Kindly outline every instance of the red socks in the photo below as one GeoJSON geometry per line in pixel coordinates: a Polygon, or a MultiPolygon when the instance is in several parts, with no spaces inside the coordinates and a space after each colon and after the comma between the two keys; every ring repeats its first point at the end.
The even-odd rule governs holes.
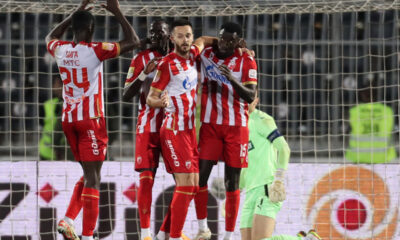
{"type": "Polygon", "coordinates": [[[171,219],[170,234],[170,238],[180,238],[181,236],[187,213],[190,202],[194,197],[198,190],[198,186],[176,186],[175,190],[171,204],[171,219]]]}
{"type": "Polygon", "coordinates": [[[138,204],[139,210],[140,224],[141,228],[149,228],[150,226],[151,207],[152,199],[152,189],[154,181],[154,176],[152,171],[144,171],[140,173],[140,183],[138,191],[138,204]]]}
{"type": "Polygon", "coordinates": [[[196,211],[197,219],[203,219],[207,218],[207,213],[208,195],[208,189],[207,185],[203,187],[200,187],[198,192],[197,193],[194,198],[195,203],[195,207],[196,211]]]}
{"type": "Polygon", "coordinates": [[[92,236],[96,225],[99,212],[99,190],[91,188],[83,188],[82,195],[83,217],[83,228],[82,235],[85,236],[92,236]]]}
{"type": "Polygon", "coordinates": [[[171,212],[171,203],[168,208],[167,214],[165,216],[162,224],[160,228],[160,230],[166,233],[169,233],[170,231],[171,212]]]}
{"type": "Polygon", "coordinates": [[[73,220],[76,218],[80,211],[82,207],[82,205],[81,196],[84,185],[84,180],[83,175],[78,182],[75,185],[72,196],[71,197],[69,205],[67,210],[65,216],[73,220]]]}
{"type": "Polygon", "coordinates": [[[226,216],[225,214],[226,221],[225,225],[226,231],[233,232],[235,228],[236,220],[237,218],[240,201],[240,190],[236,190],[232,192],[226,192],[226,201],[225,208],[226,216]]]}

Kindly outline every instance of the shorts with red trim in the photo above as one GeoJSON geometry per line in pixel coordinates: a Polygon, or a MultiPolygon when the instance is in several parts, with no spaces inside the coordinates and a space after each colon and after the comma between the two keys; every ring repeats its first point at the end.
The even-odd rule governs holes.
{"type": "Polygon", "coordinates": [[[223,160],[228,166],[236,168],[246,168],[248,164],[248,150],[249,132],[248,127],[238,126],[219,125],[211,123],[202,123],[200,130],[199,145],[200,159],[205,160],[215,161],[215,165],[219,159],[223,160]]]}
{"type": "Polygon", "coordinates": [[[95,119],[90,119],[72,122],[62,122],[63,131],[69,144],[76,161],[104,161],[106,154],[108,139],[106,127],[106,123],[104,118],[97,118],[95,119]]]}
{"type": "Polygon", "coordinates": [[[168,129],[163,125],[160,130],[160,137],[161,141],[162,153],[167,172],[170,173],[199,173],[198,162],[198,153],[197,146],[196,133],[195,129],[189,129],[181,131],[177,131],[168,129]]]}
{"type": "Polygon", "coordinates": [[[161,152],[160,139],[160,132],[154,132],[144,131],[146,132],[136,134],[135,153],[135,170],[140,172],[146,169],[158,168],[159,162],[159,157],[161,152]]]}

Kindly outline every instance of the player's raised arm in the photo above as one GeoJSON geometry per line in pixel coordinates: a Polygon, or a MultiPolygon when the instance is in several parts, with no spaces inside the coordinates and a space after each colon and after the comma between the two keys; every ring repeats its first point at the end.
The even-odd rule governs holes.
{"type": "Polygon", "coordinates": [[[46,37],[46,39],[45,39],[47,44],[52,40],[61,38],[71,23],[73,13],[77,12],[78,11],[88,11],[92,8],[87,8],[87,5],[92,1],[90,0],[82,0],[82,1],[79,7],[72,13],[54,28],[46,37]]]}
{"type": "Polygon", "coordinates": [[[205,47],[211,46],[218,43],[218,38],[214,37],[206,36],[201,36],[194,41],[193,45],[197,46],[197,47],[200,53],[205,47]]]}
{"type": "Polygon", "coordinates": [[[101,6],[113,14],[121,26],[124,34],[124,39],[119,42],[120,48],[120,54],[127,52],[132,50],[140,45],[140,40],[132,27],[129,23],[125,16],[124,17],[121,11],[120,12],[119,4],[118,0],[107,0],[107,4],[102,4],[101,6]]]}

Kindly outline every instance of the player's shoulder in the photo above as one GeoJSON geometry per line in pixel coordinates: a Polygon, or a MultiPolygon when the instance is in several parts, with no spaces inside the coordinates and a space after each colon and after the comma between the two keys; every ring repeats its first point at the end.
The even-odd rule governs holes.
{"type": "Polygon", "coordinates": [[[214,51],[213,47],[212,46],[208,46],[204,48],[202,52],[203,53],[210,53],[214,51]]]}
{"type": "Polygon", "coordinates": [[[241,57],[245,60],[252,62],[256,62],[255,61],[254,57],[250,55],[250,54],[245,51],[244,52],[243,50],[242,55],[241,57]]]}
{"type": "Polygon", "coordinates": [[[156,51],[149,49],[144,49],[146,50],[139,51],[136,55],[137,57],[141,57],[146,56],[152,53],[156,52],[156,51]]]}
{"type": "Polygon", "coordinates": [[[172,52],[170,53],[165,56],[159,61],[158,68],[161,69],[159,68],[164,68],[169,66],[171,62],[173,62],[176,57],[175,53],[172,52]]]}
{"type": "Polygon", "coordinates": [[[62,40],[54,39],[53,41],[57,42],[57,44],[64,45],[71,44],[75,43],[72,41],[62,40]]]}
{"type": "Polygon", "coordinates": [[[199,46],[198,46],[194,44],[192,44],[190,48],[190,52],[193,53],[200,53],[200,49],[199,46]]]}
{"type": "Polygon", "coordinates": [[[257,109],[256,110],[255,108],[254,113],[256,113],[259,118],[264,119],[273,119],[272,116],[265,112],[257,109]]]}
{"type": "Polygon", "coordinates": [[[143,51],[135,52],[137,53],[133,56],[132,61],[140,61],[140,58],[141,60],[144,56],[149,55],[150,51],[151,50],[147,49],[145,50],[141,50],[143,51]]]}
{"type": "Polygon", "coordinates": [[[50,48],[54,47],[55,46],[71,45],[75,44],[71,41],[68,41],[56,39],[52,39],[52,40],[47,43],[47,44],[49,47],[50,48]]]}
{"type": "Polygon", "coordinates": [[[274,122],[274,118],[270,115],[267,113],[257,109],[256,109],[252,112],[251,116],[252,114],[256,120],[258,120],[264,122],[274,122]]]}
{"type": "Polygon", "coordinates": [[[169,63],[174,61],[177,58],[176,53],[172,52],[168,54],[161,59],[160,64],[169,64],[169,63]]]}
{"type": "Polygon", "coordinates": [[[204,48],[200,54],[201,57],[208,58],[213,58],[215,55],[214,48],[212,46],[208,46],[204,48]]]}

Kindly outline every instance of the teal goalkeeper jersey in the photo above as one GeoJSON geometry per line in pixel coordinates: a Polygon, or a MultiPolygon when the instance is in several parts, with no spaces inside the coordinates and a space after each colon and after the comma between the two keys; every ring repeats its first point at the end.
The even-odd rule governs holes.
{"type": "Polygon", "coordinates": [[[270,141],[267,138],[277,130],[276,123],[272,117],[266,113],[265,113],[256,109],[250,114],[248,123],[249,131],[248,158],[248,168],[243,168],[241,172],[240,181],[240,189],[244,189],[246,192],[256,187],[272,183],[274,179],[274,175],[277,167],[277,151],[270,141]]]}

